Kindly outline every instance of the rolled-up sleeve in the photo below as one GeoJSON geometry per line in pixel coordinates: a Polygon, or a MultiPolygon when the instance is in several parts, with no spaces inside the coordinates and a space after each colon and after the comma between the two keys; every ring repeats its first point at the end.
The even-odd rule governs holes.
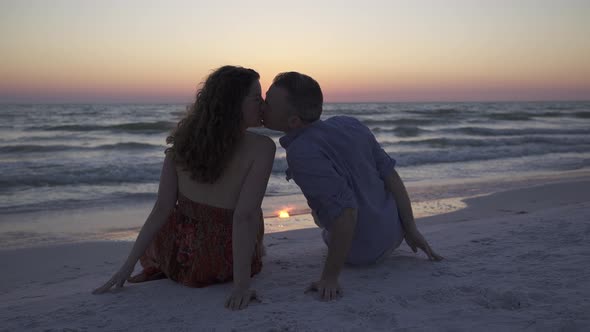
{"type": "Polygon", "coordinates": [[[331,160],[324,155],[321,151],[313,149],[307,149],[303,145],[296,148],[289,149],[287,157],[290,172],[295,182],[301,189],[308,202],[309,207],[316,212],[321,226],[329,231],[331,227],[331,223],[341,214],[343,209],[348,208],[357,208],[357,203],[352,190],[345,177],[337,172],[331,160]]]}

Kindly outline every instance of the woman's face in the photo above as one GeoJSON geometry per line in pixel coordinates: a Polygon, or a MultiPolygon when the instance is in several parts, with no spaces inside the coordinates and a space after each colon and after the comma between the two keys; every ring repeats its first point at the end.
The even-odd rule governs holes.
{"type": "Polygon", "coordinates": [[[242,103],[243,124],[246,128],[251,127],[258,127],[262,125],[262,112],[264,104],[261,94],[261,87],[260,83],[257,79],[250,87],[247,95],[242,103]]]}

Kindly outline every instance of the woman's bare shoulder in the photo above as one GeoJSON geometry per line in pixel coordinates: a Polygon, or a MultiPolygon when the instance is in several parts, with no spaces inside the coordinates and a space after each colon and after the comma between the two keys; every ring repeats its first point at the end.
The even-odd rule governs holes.
{"type": "Polygon", "coordinates": [[[267,154],[271,153],[274,154],[276,150],[276,146],[273,140],[269,136],[262,135],[247,131],[245,137],[246,143],[249,150],[255,153],[260,153],[267,154]]]}

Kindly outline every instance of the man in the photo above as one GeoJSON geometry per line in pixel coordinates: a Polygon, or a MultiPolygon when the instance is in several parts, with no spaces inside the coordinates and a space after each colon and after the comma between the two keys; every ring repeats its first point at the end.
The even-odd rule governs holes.
{"type": "Polygon", "coordinates": [[[308,290],[318,291],[322,300],[333,300],[342,294],[337,279],[344,263],[358,265],[378,262],[401,244],[404,238],[415,253],[418,247],[427,254],[430,260],[437,261],[443,259],[433,251],[416,227],[409,198],[403,183],[394,168],[395,163],[380,146],[368,128],[352,117],[338,116],[323,121],[319,119],[322,112],[323,96],[319,84],[309,76],[295,72],[286,72],[276,76],[266,95],[266,106],[263,113],[263,124],[268,128],[285,132],[280,142],[287,152],[287,180],[292,178],[299,186],[307,200],[317,225],[323,229],[322,236],[328,247],[328,253],[320,280],[311,284],[308,290]]]}

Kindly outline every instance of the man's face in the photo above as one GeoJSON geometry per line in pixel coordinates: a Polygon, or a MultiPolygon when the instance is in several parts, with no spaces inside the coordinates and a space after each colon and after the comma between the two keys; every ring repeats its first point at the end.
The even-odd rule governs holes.
{"type": "Polygon", "coordinates": [[[288,93],[285,89],[271,85],[266,94],[266,104],[263,111],[263,125],[269,129],[287,132],[291,129],[290,124],[290,118],[295,117],[293,108],[294,107],[287,102],[288,93]]]}

